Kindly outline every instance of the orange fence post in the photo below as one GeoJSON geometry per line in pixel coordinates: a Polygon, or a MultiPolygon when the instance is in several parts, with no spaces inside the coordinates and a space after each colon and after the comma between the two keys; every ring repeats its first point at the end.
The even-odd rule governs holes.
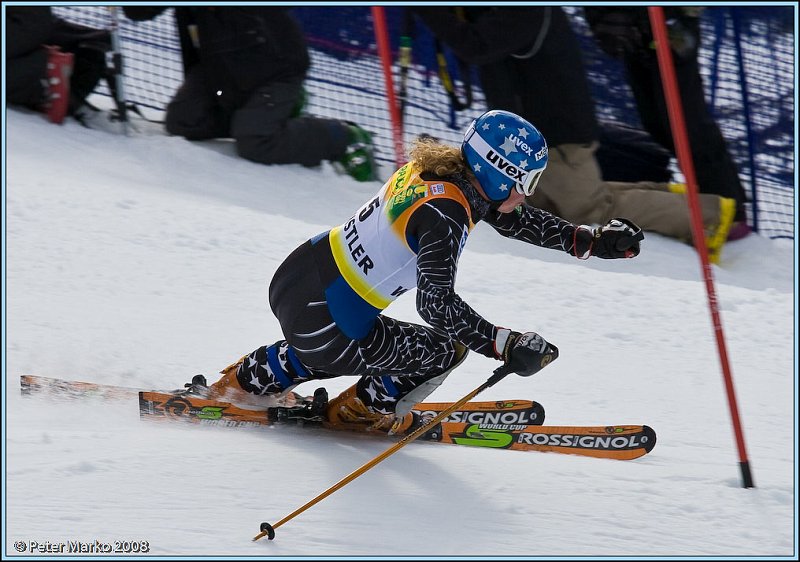
{"type": "Polygon", "coordinates": [[[394,90],[392,71],[392,56],[384,8],[379,6],[371,6],[377,47],[382,64],[389,108],[395,152],[395,162],[398,167],[405,163],[405,155],[401,117],[399,105],[394,90]]]}

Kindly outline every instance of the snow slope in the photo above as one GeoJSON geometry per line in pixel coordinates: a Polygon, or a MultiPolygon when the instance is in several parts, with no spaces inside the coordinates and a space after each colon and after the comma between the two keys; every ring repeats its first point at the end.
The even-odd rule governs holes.
{"type": "MultiPolygon", "coordinates": [[[[721,265],[712,267],[756,489],[743,489],[718,353],[697,257],[692,247],[649,233],[637,260],[585,261],[498,237],[487,225],[478,225],[462,256],[457,289],[470,304],[496,324],[540,333],[560,347],[560,360],[532,378],[509,377],[480,396],[485,399],[533,398],[545,405],[548,425],[645,423],[657,430],[659,443],[649,455],[633,462],[413,443],[279,529],[275,541],[250,542],[262,521],[278,521],[387,448],[391,443],[363,437],[280,428],[249,430],[155,426],[139,421],[136,403],[63,402],[19,397],[18,376],[24,373],[145,387],[178,388],[199,371],[210,375],[254,348],[282,337],[267,304],[267,285],[278,263],[301,241],[345,219],[381,186],[337,175],[331,167],[263,166],[237,158],[229,141],[193,143],[146,128],[129,137],[85,129],[72,122],[56,127],[38,115],[8,109],[5,152],[4,315],[4,543],[6,556],[20,555],[16,548],[80,541],[147,541],[150,555],[206,557],[493,557],[791,557],[797,554],[795,241],[774,241],[754,235],[725,247],[721,265]]],[[[484,382],[497,363],[474,353],[430,398],[456,400],[484,382]]],[[[394,303],[386,313],[418,322],[412,294],[394,303]]],[[[352,383],[351,378],[325,382],[331,395],[352,383]]]]}

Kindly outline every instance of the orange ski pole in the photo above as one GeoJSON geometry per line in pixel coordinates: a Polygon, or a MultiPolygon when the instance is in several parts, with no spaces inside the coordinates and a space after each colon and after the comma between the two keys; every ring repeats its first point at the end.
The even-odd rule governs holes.
{"type": "Polygon", "coordinates": [[[497,368],[491,377],[477,388],[424,424],[379,455],[366,463],[338,482],[296,510],[273,525],[262,521],[259,532],[252,540],[256,541],[266,536],[271,540],[275,539],[275,529],[276,529],[354,480],[359,476],[390,456],[409,443],[415,440],[484,390],[492,386],[510,373],[504,366],[497,368]]]}

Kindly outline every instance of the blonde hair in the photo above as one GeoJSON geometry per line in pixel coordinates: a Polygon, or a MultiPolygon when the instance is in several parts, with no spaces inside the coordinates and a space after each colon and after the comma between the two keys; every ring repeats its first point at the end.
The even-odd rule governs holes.
{"type": "Polygon", "coordinates": [[[419,173],[429,172],[441,177],[459,174],[468,174],[470,171],[459,148],[441,143],[430,137],[420,137],[415,140],[409,152],[410,159],[415,163],[419,173]]]}

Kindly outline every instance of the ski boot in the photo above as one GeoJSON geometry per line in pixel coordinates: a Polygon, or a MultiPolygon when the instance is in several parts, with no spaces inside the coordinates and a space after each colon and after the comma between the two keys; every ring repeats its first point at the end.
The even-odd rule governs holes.
{"type": "Polygon", "coordinates": [[[412,411],[399,418],[391,414],[387,415],[376,412],[371,409],[357,396],[356,385],[353,385],[329,403],[327,410],[327,426],[334,429],[346,429],[360,431],[386,431],[389,435],[406,433],[419,424],[418,418],[412,411]]]}
{"type": "Polygon", "coordinates": [[[241,385],[237,377],[239,368],[248,356],[246,355],[222,370],[220,379],[209,386],[208,398],[225,402],[229,402],[241,407],[252,409],[267,409],[275,406],[292,407],[304,398],[288,389],[280,393],[259,395],[246,391],[241,385]]]}

